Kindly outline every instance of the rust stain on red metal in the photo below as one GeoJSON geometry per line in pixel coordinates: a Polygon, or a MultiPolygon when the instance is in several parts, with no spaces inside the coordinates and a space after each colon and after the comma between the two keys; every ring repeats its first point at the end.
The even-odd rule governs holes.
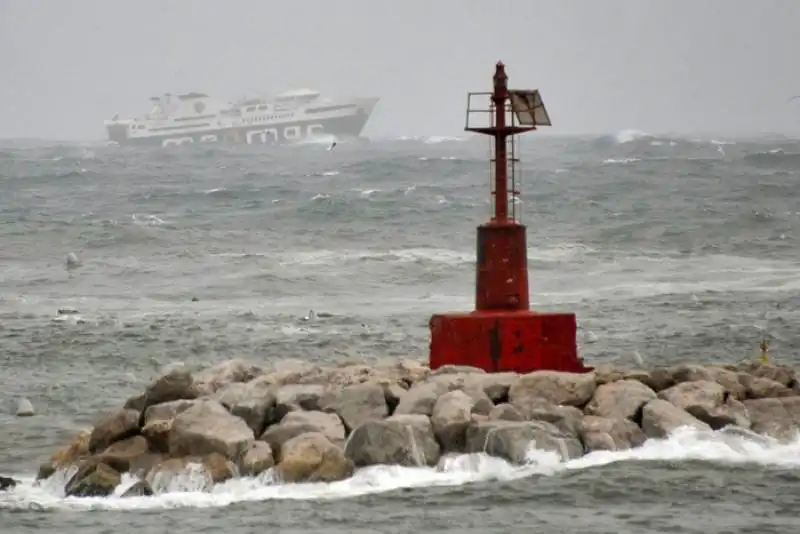
{"type": "Polygon", "coordinates": [[[570,372],[590,372],[593,368],[584,366],[577,353],[576,332],[576,318],[574,313],[540,313],[529,309],[526,227],[516,220],[516,198],[519,194],[516,185],[514,135],[536,130],[538,126],[550,126],[551,122],[538,90],[509,90],[507,84],[507,77],[503,63],[498,61],[493,80],[493,92],[470,92],[468,96],[466,130],[492,136],[494,140],[493,212],[490,220],[477,228],[476,288],[475,310],[471,312],[438,314],[431,316],[430,368],[435,369],[448,364],[473,366],[489,372],[513,371],[523,373],[539,370],[552,370],[570,372]],[[474,112],[490,116],[490,125],[471,127],[470,118],[474,112]],[[482,98],[489,97],[490,105],[482,109],[473,109],[470,104],[475,96],[482,98]]]}

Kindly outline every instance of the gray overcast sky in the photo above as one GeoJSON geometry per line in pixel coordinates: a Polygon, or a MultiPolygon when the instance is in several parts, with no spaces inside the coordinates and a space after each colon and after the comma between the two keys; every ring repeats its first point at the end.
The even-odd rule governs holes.
{"type": "Polygon", "coordinates": [[[540,88],[553,120],[552,133],[612,132],[630,128],[653,132],[800,132],[800,103],[788,104],[787,97],[800,93],[800,0],[319,0],[0,0],[0,136],[98,140],[104,136],[102,121],[115,113],[139,114],[149,109],[148,97],[161,93],[198,90],[229,99],[249,92],[307,86],[341,94],[379,95],[382,99],[365,131],[367,135],[451,135],[463,129],[465,92],[489,89],[494,63],[501,58],[508,66],[511,86],[540,88]]]}

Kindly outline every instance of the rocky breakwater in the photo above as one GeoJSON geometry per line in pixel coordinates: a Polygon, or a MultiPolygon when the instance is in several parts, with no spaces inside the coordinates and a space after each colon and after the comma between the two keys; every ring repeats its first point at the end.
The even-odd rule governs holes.
{"type": "Polygon", "coordinates": [[[260,475],[277,483],[341,480],[351,476],[357,468],[373,465],[435,466],[443,455],[482,452],[523,465],[532,446],[571,459],[596,450],[617,450],[639,446],[648,438],[662,438],[678,427],[689,426],[709,430],[732,426],[788,440],[800,425],[800,386],[791,368],[753,363],[724,366],[686,365],[627,371],[600,368],[588,375],[543,371],[528,374],[494,373],[463,367],[445,367],[432,372],[422,363],[407,360],[380,365],[346,364],[328,369],[298,362],[285,362],[266,370],[236,359],[196,372],[178,367],[155,379],[141,395],[129,399],[122,407],[101,415],[92,428],[84,430],[40,467],[39,481],[60,472],[66,482],[63,492],[70,496],[107,496],[116,490],[126,472],[138,479],[124,495],[147,495],[168,490],[170,477],[192,470],[201,475],[207,487],[234,477],[260,475]]]}

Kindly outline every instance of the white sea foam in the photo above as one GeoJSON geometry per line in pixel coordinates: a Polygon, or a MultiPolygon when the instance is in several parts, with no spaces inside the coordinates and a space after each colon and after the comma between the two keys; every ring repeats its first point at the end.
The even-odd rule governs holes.
{"type": "Polygon", "coordinates": [[[786,444],[742,430],[701,431],[682,427],[666,439],[650,440],[640,447],[632,450],[595,452],[578,459],[562,462],[555,453],[531,449],[525,466],[513,466],[501,459],[477,454],[444,457],[435,468],[415,468],[395,466],[374,466],[361,469],[350,479],[333,483],[277,484],[270,471],[257,477],[239,478],[211,486],[201,471],[190,471],[155,485],[156,495],[149,497],[120,497],[135,480],[126,475],[114,495],[106,498],[76,498],[63,496],[63,484],[71,473],[61,473],[40,484],[34,484],[32,477],[17,477],[22,483],[11,491],[0,494],[0,509],[24,509],[93,510],[100,509],[123,510],[193,507],[219,507],[246,501],[346,499],[368,494],[385,493],[404,488],[439,486],[459,486],[499,480],[504,481],[540,476],[556,477],[567,471],[586,470],[614,463],[665,461],[705,461],[722,469],[726,466],[748,464],[794,470],[800,469],[800,436],[786,444]]]}

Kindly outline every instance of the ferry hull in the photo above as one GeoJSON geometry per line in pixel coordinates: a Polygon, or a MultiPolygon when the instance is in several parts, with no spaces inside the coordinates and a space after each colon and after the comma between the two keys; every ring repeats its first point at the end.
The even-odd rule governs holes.
{"type": "Polygon", "coordinates": [[[193,143],[224,144],[293,144],[321,136],[335,136],[339,138],[354,138],[360,135],[370,116],[370,112],[363,111],[349,115],[316,119],[307,119],[275,124],[256,124],[223,128],[212,128],[188,132],[172,133],[161,135],[129,136],[124,129],[109,125],[107,131],[109,140],[123,146],[167,146],[193,143]]]}

